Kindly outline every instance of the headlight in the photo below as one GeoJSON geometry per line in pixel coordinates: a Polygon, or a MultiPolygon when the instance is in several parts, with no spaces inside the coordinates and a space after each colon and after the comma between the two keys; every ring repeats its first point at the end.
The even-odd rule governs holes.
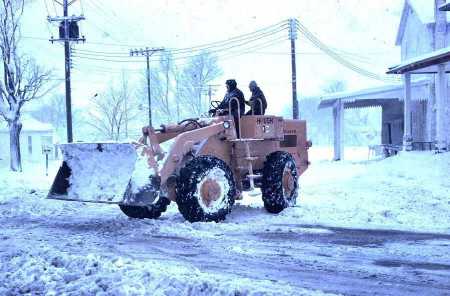
{"type": "Polygon", "coordinates": [[[223,122],[223,126],[225,129],[229,129],[231,125],[229,121],[225,121],[223,122]]]}

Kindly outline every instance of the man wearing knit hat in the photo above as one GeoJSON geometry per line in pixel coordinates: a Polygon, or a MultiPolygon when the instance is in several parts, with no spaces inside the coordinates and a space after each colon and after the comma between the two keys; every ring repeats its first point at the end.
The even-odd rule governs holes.
{"type": "Polygon", "coordinates": [[[251,107],[251,110],[246,113],[246,115],[264,115],[267,107],[267,102],[265,97],[264,94],[255,81],[251,81],[249,84],[249,88],[252,93],[251,97],[248,102],[244,102],[251,107]]]}

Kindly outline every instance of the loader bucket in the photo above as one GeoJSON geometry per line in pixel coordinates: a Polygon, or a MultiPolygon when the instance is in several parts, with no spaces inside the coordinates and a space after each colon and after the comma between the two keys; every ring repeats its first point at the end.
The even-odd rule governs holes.
{"type": "Polygon", "coordinates": [[[60,145],[63,156],[63,160],[49,193],[48,198],[53,199],[70,200],[87,202],[108,203],[122,203],[124,195],[134,170],[137,157],[136,150],[132,144],[126,143],[73,143],[60,145]]]}

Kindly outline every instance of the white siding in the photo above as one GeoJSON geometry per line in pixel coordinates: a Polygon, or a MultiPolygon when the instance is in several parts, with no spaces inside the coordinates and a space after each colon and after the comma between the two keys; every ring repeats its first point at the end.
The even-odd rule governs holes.
{"type": "Polygon", "coordinates": [[[422,23],[416,13],[410,8],[408,12],[408,17],[406,21],[403,38],[401,44],[401,57],[402,61],[433,51],[434,47],[433,37],[434,33],[434,24],[425,25],[422,23]]]}
{"type": "MultiPolygon", "coordinates": [[[[42,137],[51,137],[53,143],[53,133],[49,131],[22,131],[20,137],[21,152],[22,160],[25,161],[40,162],[45,160],[45,156],[42,152],[42,146],[43,144],[42,137]],[[29,135],[32,139],[32,154],[29,153],[28,140],[29,135]]],[[[1,130],[0,133],[0,159],[8,160],[7,161],[9,164],[9,132],[1,130]]],[[[49,159],[53,159],[54,153],[49,155],[49,159]]]]}

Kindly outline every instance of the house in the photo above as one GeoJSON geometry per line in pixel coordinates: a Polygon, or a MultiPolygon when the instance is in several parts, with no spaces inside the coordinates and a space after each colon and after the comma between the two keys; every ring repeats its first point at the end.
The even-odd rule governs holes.
{"type": "MultiPolygon", "coordinates": [[[[450,144],[450,136],[445,135],[443,141],[441,136],[437,134],[438,125],[442,123],[442,110],[448,110],[448,100],[439,99],[439,105],[436,97],[444,93],[439,91],[439,74],[435,71],[420,71],[420,75],[415,75],[413,82],[408,74],[403,76],[405,83],[396,85],[388,85],[381,87],[352,92],[333,94],[322,98],[319,108],[333,108],[335,141],[334,147],[336,160],[341,159],[343,154],[342,133],[343,126],[342,113],[345,109],[378,106],[382,109],[382,129],[381,145],[397,145],[409,150],[433,149],[438,142],[442,149],[448,149],[450,144]],[[409,84],[409,88],[404,87],[409,84]]],[[[401,65],[419,60],[426,59],[429,55],[437,54],[450,43],[450,28],[446,18],[446,13],[438,9],[444,4],[444,0],[405,0],[396,39],[396,45],[401,47],[401,65]]],[[[392,67],[387,73],[394,74],[405,74],[401,72],[391,71],[396,67],[392,67]]]]}
{"type": "MultiPolygon", "coordinates": [[[[30,161],[35,162],[45,160],[45,155],[43,149],[48,146],[52,150],[49,156],[50,159],[57,157],[57,152],[54,147],[55,139],[54,130],[52,126],[41,122],[31,117],[23,116],[22,120],[22,130],[20,134],[20,138],[21,156],[23,161],[30,161]]],[[[9,143],[10,143],[8,127],[6,121],[2,120],[0,123],[0,159],[5,160],[9,163],[10,151],[9,143]]]]}

